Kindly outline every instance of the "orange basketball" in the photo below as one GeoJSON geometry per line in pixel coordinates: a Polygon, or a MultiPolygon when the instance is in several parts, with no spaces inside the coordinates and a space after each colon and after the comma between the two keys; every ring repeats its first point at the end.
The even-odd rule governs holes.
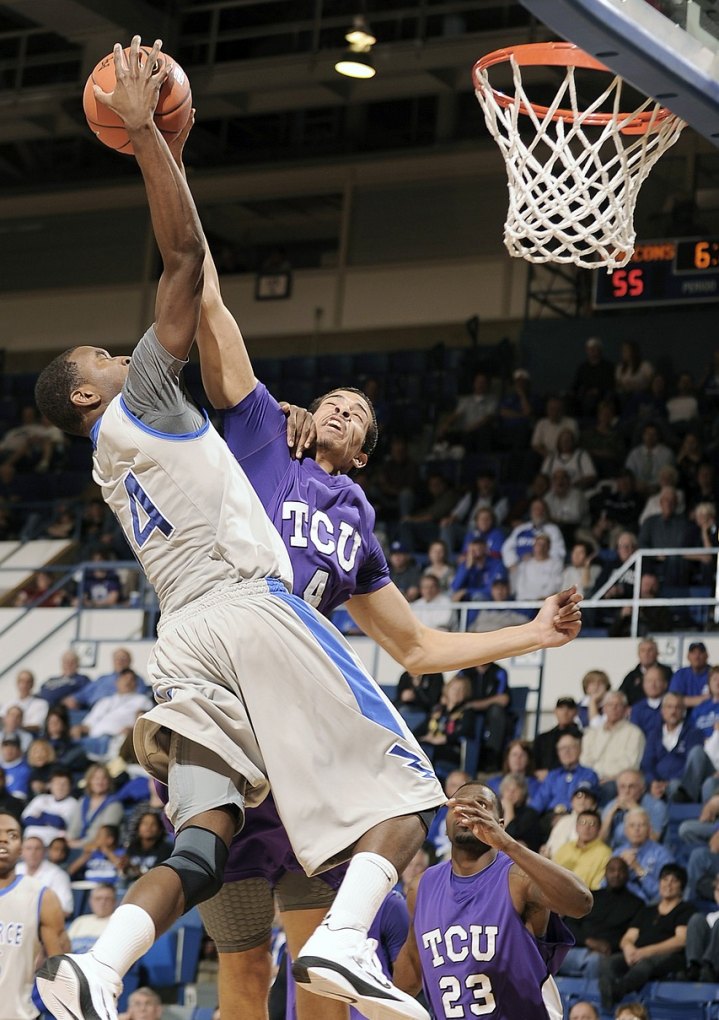
{"type": "MultiPolygon", "coordinates": [[[[96,100],[93,89],[95,84],[108,93],[114,90],[116,79],[112,52],[98,63],[87,80],[83,94],[83,107],[89,127],[99,140],[111,148],[123,153],[133,155],[133,148],[122,121],[113,111],[96,100]]],[[[171,69],[161,88],[154,116],[155,123],[168,142],[174,139],[185,126],[191,113],[192,97],[189,80],[181,67],[167,54],[160,52],[158,59],[170,63],[171,69]]],[[[146,57],[151,51],[150,47],[141,46],[146,57]]],[[[129,59],[130,47],[124,50],[129,59]]]]}

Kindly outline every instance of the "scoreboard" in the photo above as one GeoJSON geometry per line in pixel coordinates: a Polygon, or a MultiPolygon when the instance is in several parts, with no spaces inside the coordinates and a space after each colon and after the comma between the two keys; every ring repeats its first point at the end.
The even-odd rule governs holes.
{"type": "Polygon", "coordinates": [[[638,242],[628,264],[612,273],[601,270],[593,271],[593,307],[597,309],[612,309],[669,305],[705,303],[719,300],[719,237],[704,236],[687,239],[670,239],[638,242]]]}

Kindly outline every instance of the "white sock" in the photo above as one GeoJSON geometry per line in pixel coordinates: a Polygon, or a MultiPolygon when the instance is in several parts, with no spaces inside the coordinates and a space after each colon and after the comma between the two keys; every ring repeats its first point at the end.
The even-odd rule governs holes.
{"type": "Polygon", "coordinates": [[[365,936],[382,903],[398,880],[397,871],[389,860],[377,854],[369,852],[360,852],[352,857],[349,867],[325,920],[330,930],[345,929],[353,929],[365,936]]]}
{"type": "Polygon", "coordinates": [[[122,978],[134,963],[150,949],[155,939],[155,926],[149,914],[142,908],[134,904],[121,904],[112,915],[105,929],[92,948],[91,954],[98,963],[110,967],[122,978]]]}

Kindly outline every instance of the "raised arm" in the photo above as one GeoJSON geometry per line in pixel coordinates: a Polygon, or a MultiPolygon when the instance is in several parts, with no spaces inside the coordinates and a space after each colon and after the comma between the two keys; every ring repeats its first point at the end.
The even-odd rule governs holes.
{"type": "Polygon", "coordinates": [[[487,633],[452,633],[438,631],[421,624],[395,585],[391,584],[366,595],[354,595],[347,604],[348,611],[363,632],[372,638],[411,673],[445,672],[531,652],[544,647],[556,647],[565,644],[578,634],[581,626],[580,597],[572,588],[546,599],[535,619],[528,623],[487,633]]]}
{"type": "Polygon", "coordinates": [[[133,36],[128,59],[119,43],[114,46],[116,85],[112,93],[105,93],[98,86],[94,87],[96,99],[120,116],[131,139],[137,161],[144,179],[155,237],[163,263],[163,272],[158,286],[155,310],[155,329],[162,346],[177,359],[186,360],[195,337],[199,319],[203,277],[204,239],[197,211],[187,184],[153,118],[160,88],[168,74],[168,64],[158,59],[162,43],[156,41],[149,56],[140,50],[140,36],[133,36]]]}

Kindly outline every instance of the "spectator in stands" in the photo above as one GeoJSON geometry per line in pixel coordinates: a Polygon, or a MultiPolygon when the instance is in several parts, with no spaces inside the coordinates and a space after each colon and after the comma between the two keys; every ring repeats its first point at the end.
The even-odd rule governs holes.
{"type": "Polygon", "coordinates": [[[453,601],[448,594],[442,591],[439,581],[431,574],[423,574],[419,582],[420,596],[417,600],[411,603],[412,611],[424,625],[440,630],[448,631],[453,628],[456,618],[456,613],[453,601]]]}
{"type": "Polygon", "coordinates": [[[602,399],[596,407],[596,419],[593,426],[583,431],[580,436],[580,444],[587,452],[595,465],[600,480],[617,478],[626,457],[626,448],[620,430],[617,426],[617,409],[612,399],[602,399]]]}
{"type": "Polygon", "coordinates": [[[79,800],[68,825],[67,837],[73,848],[84,847],[95,840],[101,827],[105,825],[116,826],[121,823],[123,816],[123,807],[120,801],[115,797],[113,780],[106,766],[96,763],[89,767],[85,775],[85,794],[79,800]]]}
{"type": "Polygon", "coordinates": [[[574,791],[582,784],[592,789],[598,786],[598,776],[594,770],[580,764],[581,739],[568,733],[563,733],[557,744],[557,751],[560,761],[560,766],[550,771],[529,803],[542,815],[560,808],[565,812],[571,811],[571,802],[574,791]]]}
{"type": "Polygon", "coordinates": [[[625,676],[619,689],[626,695],[629,705],[632,706],[644,697],[643,678],[646,672],[650,667],[657,666],[661,669],[669,682],[672,674],[670,667],[661,664],[658,659],[658,647],[656,641],[652,638],[647,637],[639,641],[638,648],[638,664],[625,676]]]}
{"type": "MultiPolygon", "coordinates": [[[[506,576],[504,567],[501,561],[488,555],[486,540],[480,534],[471,535],[462,561],[458,565],[456,573],[451,585],[451,597],[454,602],[469,601],[489,601],[491,597],[491,584],[495,578],[506,576]]],[[[476,610],[468,613],[467,622],[472,623],[476,615],[476,610]]],[[[556,586],[553,591],[559,590],[556,586]]]]}
{"type": "Polygon", "coordinates": [[[542,835],[539,823],[539,815],[528,803],[528,785],[526,779],[522,776],[509,773],[502,778],[499,788],[499,799],[502,809],[505,830],[508,834],[537,853],[542,841],[542,835]]]}
{"type": "Polygon", "coordinates": [[[113,737],[130,734],[138,715],[152,707],[150,699],[144,694],[137,691],[137,681],[133,670],[127,669],[120,674],[117,681],[117,692],[96,702],[79,725],[72,728],[71,733],[74,739],[80,740],[88,756],[101,758],[109,753],[113,737]]]}
{"type": "Polygon", "coordinates": [[[400,541],[393,541],[390,547],[389,563],[391,580],[399,589],[408,601],[412,602],[419,597],[419,587],[422,570],[412,556],[409,547],[400,541]]]}
{"type": "Polygon", "coordinates": [[[688,757],[693,748],[703,746],[703,735],[686,716],[683,697],[670,691],[663,696],[660,710],[661,718],[661,725],[648,733],[644,752],[641,763],[641,769],[649,784],[651,794],[656,798],[673,798],[686,768],[688,757]]]}
{"type": "Polygon", "coordinates": [[[632,551],[636,548],[636,532],[639,526],[638,522],[640,513],[644,504],[644,499],[637,491],[633,472],[625,468],[619,472],[610,488],[603,486],[591,500],[590,505],[593,519],[592,530],[595,539],[605,547],[617,546],[623,534],[629,533],[635,541],[632,551]]]}
{"type": "Polygon", "coordinates": [[[437,673],[414,675],[406,671],[399,678],[395,701],[395,705],[409,727],[413,731],[426,723],[433,708],[438,704],[441,697],[444,682],[443,673],[437,673]]]}
{"type": "Polygon", "coordinates": [[[714,508],[714,517],[716,517],[716,506],[719,496],[716,480],[716,472],[713,464],[704,461],[697,467],[694,479],[685,483],[687,494],[687,504],[689,509],[693,509],[696,517],[696,511],[699,505],[706,503],[714,508]]]}
{"type": "MultiPolygon", "coordinates": [[[[132,670],[132,656],[128,649],[121,647],[112,650],[112,661],[113,669],[110,673],[104,674],[92,681],[74,698],[70,707],[75,708],[91,708],[102,698],[114,695],[117,691],[117,684],[120,674],[127,670],[132,670]]],[[[150,692],[144,680],[135,672],[137,689],[140,693],[149,694],[150,692]]]]}
{"type": "Polygon", "coordinates": [[[685,498],[683,491],[677,488],[679,473],[673,465],[666,465],[658,472],[659,491],[650,496],[646,501],[639,517],[640,526],[650,517],[661,514],[661,492],[665,487],[674,488],[676,495],[676,513],[683,517],[686,511],[685,498]]]}
{"type": "Polygon", "coordinates": [[[719,773],[719,667],[712,667],[709,674],[709,697],[695,706],[690,715],[690,722],[701,734],[702,744],[693,748],[687,756],[687,763],[675,799],[680,801],[705,802],[714,794],[719,783],[718,777],[719,773]]]}
{"type": "Polygon", "coordinates": [[[26,732],[23,727],[23,717],[22,710],[19,706],[15,705],[7,709],[3,721],[3,726],[0,735],[0,740],[10,736],[17,736],[20,741],[21,750],[25,755],[32,739],[30,733],[26,732]]]}
{"type": "Polygon", "coordinates": [[[581,742],[582,732],[576,721],[577,711],[577,704],[574,698],[569,696],[563,696],[557,699],[554,712],[557,723],[553,728],[537,735],[534,742],[534,757],[537,776],[541,780],[545,780],[550,770],[558,768],[560,764],[557,745],[560,739],[566,734],[581,742]]]}
{"type": "Polygon", "coordinates": [[[618,691],[609,691],[603,699],[602,706],[604,721],[601,726],[591,727],[585,732],[582,742],[581,761],[583,765],[595,770],[598,774],[603,794],[602,800],[604,804],[616,794],[616,778],[626,768],[638,768],[644,750],[645,740],[644,734],[626,718],[628,709],[625,695],[618,691]]]}
{"type": "Polygon", "coordinates": [[[583,695],[577,707],[577,717],[580,724],[583,728],[590,726],[599,726],[603,724],[601,706],[606,693],[612,688],[608,675],[602,670],[593,669],[588,671],[582,679],[582,687],[583,695]]]}
{"type": "Polygon", "coordinates": [[[137,988],[128,998],[128,1011],[120,1015],[119,1020],[161,1020],[163,1011],[161,998],[154,990],[148,987],[137,988]]]}
{"type": "Polygon", "coordinates": [[[466,492],[447,515],[440,522],[440,537],[452,551],[459,548],[467,530],[478,530],[472,525],[480,508],[492,510],[497,526],[504,522],[508,512],[508,499],[498,494],[495,475],[490,469],[483,469],[478,472],[475,483],[475,493],[466,492]]]}
{"type": "Polygon", "coordinates": [[[441,540],[437,540],[429,544],[428,551],[428,564],[423,571],[424,574],[432,574],[438,581],[443,592],[447,592],[455,576],[455,568],[449,561],[447,545],[441,540]]]}
{"type": "MultiPolygon", "coordinates": [[[[638,614],[637,631],[640,634],[670,632],[674,629],[675,613],[669,606],[640,606],[638,614]]],[[[625,606],[620,609],[616,618],[609,628],[609,637],[621,637],[630,636],[632,613],[632,606],[625,606]]],[[[639,597],[643,600],[650,600],[662,597],[659,579],[654,573],[646,572],[641,576],[639,597]]]]}
{"type": "Polygon", "coordinates": [[[694,641],[689,644],[687,655],[689,665],[678,669],[673,675],[670,682],[670,691],[683,695],[685,705],[688,709],[699,705],[709,697],[709,683],[710,669],[707,648],[703,641],[694,641]]]}
{"type": "Polygon", "coordinates": [[[557,396],[551,396],[546,400],[545,417],[539,419],[534,429],[531,440],[531,448],[543,459],[556,452],[559,435],[563,430],[568,429],[578,436],[578,428],[576,420],[564,414],[564,407],[562,399],[557,396]]]}
{"type": "Polygon", "coordinates": [[[508,676],[506,670],[493,661],[460,671],[457,676],[468,680],[471,686],[470,696],[466,707],[472,711],[474,717],[481,716],[478,725],[482,733],[480,759],[481,767],[488,772],[499,771],[506,738],[510,724],[509,706],[510,702],[508,676]]]}
{"type": "Polygon", "coordinates": [[[472,693],[471,681],[467,678],[458,675],[446,682],[439,704],[430,715],[425,732],[417,735],[419,740],[433,763],[435,770],[439,776],[446,776],[460,764],[461,739],[473,736],[475,725],[474,713],[467,707],[472,693]]]}
{"type": "MultiPolygon", "coordinates": [[[[679,548],[694,546],[697,542],[696,527],[685,518],[677,513],[677,498],[676,489],[667,485],[660,491],[659,498],[661,512],[646,519],[641,526],[639,534],[639,545],[644,549],[679,548]]],[[[688,576],[687,560],[680,556],[657,556],[648,561],[668,584],[679,585],[686,584],[688,576]]]]}
{"type": "Polygon", "coordinates": [[[682,899],[687,877],[685,869],[676,864],[670,863],[662,867],[659,878],[659,902],[641,908],[620,942],[620,951],[600,960],[599,985],[603,1009],[608,1010],[629,992],[639,991],[648,981],[659,979],[684,968],[684,952],[688,922],[695,909],[682,899]]]}
{"type": "Polygon", "coordinates": [[[530,505],[529,520],[516,526],[506,540],[502,548],[502,559],[505,566],[510,572],[515,571],[519,563],[532,555],[535,537],[540,533],[549,536],[551,557],[563,568],[566,552],[565,544],[560,529],[548,519],[547,503],[542,499],[533,499],[530,505]]]}
{"type": "Polygon", "coordinates": [[[471,394],[459,397],[455,408],[445,421],[438,431],[438,439],[457,444],[468,450],[486,450],[491,448],[492,438],[498,406],[498,400],[491,390],[491,380],[485,372],[481,371],[475,374],[473,381],[473,389],[471,394]]]}
{"type": "Polygon", "coordinates": [[[36,835],[42,840],[45,846],[57,836],[65,835],[77,803],[76,799],[72,796],[72,778],[70,772],[63,768],[56,766],[52,772],[49,784],[49,792],[34,797],[23,810],[22,817],[25,836],[36,835]]]}
{"type": "Polygon", "coordinates": [[[19,706],[23,714],[23,728],[32,734],[38,734],[42,730],[48,710],[48,702],[42,698],[33,695],[34,681],[34,676],[31,671],[23,669],[16,676],[16,695],[7,700],[0,710],[0,714],[4,717],[8,709],[13,706],[19,706]]]}
{"type": "Polygon", "coordinates": [[[689,372],[680,372],[677,382],[677,394],[666,401],[666,406],[669,423],[675,432],[681,433],[689,424],[697,419],[699,411],[698,402],[694,389],[693,379],[689,372]]]}
{"type": "Polygon", "coordinates": [[[637,769],[626,769],[617,778],[617,796],[606,805],[602,813],[601,836],[614,850],[628,842],[624,827],[625,818],[630,811],[640,808],[645,811],[650,821],[650,834],[653,839],[660,839],[667,824],[668,812],[664,802],[647,791],[644,775],[637,769]]]}
{"type": "MultiPolygon", "coordinates": [[[[716,507],[714,503],[702,502],[697,505],[694,510],[694,522],[699,533],[697,544],[715,553],[719,544],[719,530],[717,526],[716,507]]],[[[695,569],[695,583],[708,586],[715,584],[717,560],[715,555],[697,555],[688,555],[687,559],[694,560],[698,565],[695,569]]]]}
{"type": "MultiPolygon", "coordinates": [[[[697,911],[688,922],[685,954],[687,966],[685,977],[687,981],[698,981],[712,983],[719,981],[719,924],[719,908],[706,914],[697,911]]],[[[719,876],[714,878],[712,889],[714,902],[719,906],[719,876]]]]}
{"type": "Polygon", "coordinates": [[[42,738],[36,738],[29,746],[26,757],[27,762],[31,769],[31,777],[30,781],[31,793],[34,796],[48,791],[51,774],[56,762],[55,752],[50,742],[42,738]]]}
{"type": "Polygon", "coordinates": [[[430,865],[431,861],[430,855],[424,844],[418,850],[401,873],[400,880],[401,894],[406,897],[409,893],[413,885],[418,879],[427,869],[430,865]]]}
{"type": "Polygon", "coordinates": [[[651,363],[643,359],[639,346],[635,341],[626,341],[621,344],[620,358],[615,368],[615,388],[619,394],[627,395],[648,389],[655,371],[651,363]]]}
{"type": "Polygon", "coordinates": [[[2,740],[1,748],[2,760],[2,767],[4,771],[6,787],[9,793],[23,801],[27,799],[30,788],[31,768],[27,763],[22,753],[19,738],[15,734],[2,740]]]}
{"type": "Polygon", "coordinates": [[[134,832],[125,848],[125,857],[122,867],[122,878],[129,885],[147,871],[166,860],[172,851],[172,843],[165,830],[160,813],[151,809],[142,813],[137,820],[134,832]]]}
{"type": "Polygon", "coordinates": [[[580,526],[588,528],[589,522],[588,505],[584,493],[579,489],[571,486],[569,474],[562,468],[555,468],[551,475],[550,489],[545,498],[551,518],[561,529],[566,542],[570,544],[574,541],[575,533],[580,526]]]}
{"type": "Polygon", "coordinates": [[[623,1003],[618,1006],[614,1015],[614,1020],[651,1020],[647,1007],[642,1003],[638,1001],[630,1001],[632,1002],[623,1003]]]}
{"type": "Polygon", "coordinates": [[[68,712],[64,705],[59,705],[49,709],[46,720],[44,736],[51,744],[55,753],[57,763],[66,766],[74,772],[82,772],[87,765],[87,758],[82,747],[76,744],[71,736],[68,712]]]}
{"type": "Polygon", "coordinates": [[[647,903],[655,903],[660,897],[659,880],[663,866],[672,861],[672,854],[664,845],[651,838],[651,824],[648,812],[641,807],[628,810],[624,818],[624,827],[626,842],[617,848],[617,854],[628,864],[630,875],[628,888],[647,903]]]}
{"type": "Polygon", "coordinates": [[[46,859],[46,848],[41,838],[35,835],[29,835],[25,833],[22,844],[22,857],[16,866],[16,874],[31,877],[44,888],[51,888],[56,894],[66,916],[72,915],[74,908],[73,895],[69,876],[63,869],[46,859]]]}
{"type": "Polygon", "coordinates": [[[493,790],[498,797],[500,784],[503,778],[509,774],[522,777],[526,780],[529,798],[533,797],[541,784],[534,773],[534,765],[531,742],[520,739],[514,739],[508,744],[504,754],[501,773],[487,780],[486,785],[493,790]]]}
{"type": "Polygon", "coordinates": [[[496,438],[502,450],[524,450],[528,448],[534,411],[534,404],[531,393],[531,380],[528,370],[518,367],[512,374],[512,386],[500,400],[498,413],[501,427],[496,438]]]}
{"type": "Polygon", "coordinates": [[[540,533],[535,536],[531,555],[521,560],[512,576],[515,594],[518,600],[536,600],[543,599],[559,589],[561,584],[562,564],[551,552],[551,539],[549,535],[540,533]]]}
{"type": "MultiPolygon", "coordinates": [[[[98,566],[85,570],[82,583],[82,604],[87,607],[98,608],[109,608],[120,604],[123,598],[122,585],[119,576],[115,570],[109,567],[99,566],[105,559],[106,553],[102,550],[95,549],[89,557],[90,561],[98,564],[98,566]]],[[[79,604],[79,599],[75,599],[75,604],[79,604]]]]}
{"type": "Polygon", "coordinates": [[[68,873],[75,880],[90,881],[117,886],[125,861],[125,850],[120,844],[120,831],[118,826],[109,824],[100,826],[94,839],[85,843],[80,855],[72,860],[68,867],[68,873]]]}
{"type": "Polygon", "coordinates": [[[595,809],[586,809],[579,814],[576,822],[577,830],[576,838],[566,843],[557,850],[553,858],[557,864],[571,871],[583,880],[590,890],[598,889],[604,878],[606,866],[612,854],[608,845],[601,840],[600,835],[601,818],[595,809]]]}
{"type": "Polygon", "coordinates": [[[657,664],[646,670],[642,681],[644,697],[633,705],[630,712],[630,720],[642,730],[647,737],[654,728],[661,728],[661,715],[660,710],[663,698],[668,688],[668,681],[665,671],[657,664]]]}
{"type": "Polygon", "coordinates": [[[594,562],[596,555],[596,550],[589,541],[578,540],[573,544],[570,554],[570,565],[565,568],[562,574],[560,585],[562,589],[574,586],[586,597],[590,596],[596,585],[602,569],[594,562]]]}
{"type": "MultiPolygon", "coordinates": [[[[504,627],[526,623],[527,619],[526,613],[519,610],[510,608],[498,609],[485,608],[478,611],[469,629],[475,632],[485,632],[495,630],[504,627]]],[[[491,602],[504,603],[513,600],[508,581],[504,576],[498,576],[493,580],[490,591],[491,602]]]]}
{"type": "Polygon", "coordinates": [[[505,537],[504,531],[497,526],[494,511],[488,507],[482,507],[477,510],[472,520],[473,528],[465,535],[462,546],[463,553],[470,541],[479,537],[486,543],[487,553],[492,559],[501,560],[501,552],[505,537]]]}
{"type": "Polygon", "coordinates": [[[65,837],[57,837],[51,841],[46,850],[46,857],[49,862],[55,864],[63,870],[64,870],[70,856],[70,847],[65,837]]]}
{"type": "Polygon", "coordinates": [[[597,337],[589,337],[585,344],[585,359],[576,369],[572,392],[581,414],[585,416],[593,414],[600,400],[613,392],[614,388],[614,364],[605,358],[601,339],[597,337]]]}
{"type": "Polygon", "coordinates": [[[401,519],[399,527],[399,541],[413,551],[424,548],[432,541],[440,537],[439,532],[440,521],[450,514],[457,501],[456,493],[447,480],[441,473],[435,471],[428,475],[427,484],[428,499],[419,509],[401,519]]]}
{"type": "Polygon", "coordinates": [[[568,1020],[600,1020],[600,1016],[599,1012],[594,1004],[588,1001],[581,1000],[574,1003],[571,1007],[568,1016],[568,1020]]]}
{"type": "MultiPolygon", "coordinates": [[[[687,897],[691,900],[697,898],[712,901],[715,880],[719,877],[719,832],[714,826],[715,830],[709,837],[706,845],[693,845],[690,851],[687,864],[688,876],[687,897]]],[[[683,825],[680,831],[685,831],[683,825]]]]}
{"type": "Polygon", "coordinates": [[[70,939],[72,953],[84,953],[90,951],[105,928],[116,906],[116,893],[113,885],[98,885],[90,891],[89,902],[91,913],[82,915],[74,920],[69,926],[68,933],[70,939]]]}
{"type": "Polygon", "coordinates": [[[65,702],[65,699],[75,696],[90,682],[89,677],[78,672],[79,660],[77,654],[71,650],[63,653],[61,659],[61,674],[50,678],[43,684],[38,695],[45,700],[51,707],[65,702]]]}
{"type": "Polygon", "coordinates": [[[663,466],[674,463],[674,455],[669,447],[659,442],[659,434],[657,426],[652,423],[645,425],[642,434],[642,442],[630,450],[625,465],[633,474],[638,492],[647,496],[659,490],[659,471],[663,466]]]}
{"type": "Polygon", "coordinates": [[[24,798],[19,798],[15,796],[7,789],[6,782],[5,769],[0,766],[0,813],[8,813],[14,817],[19,821],[23,810],[24,798]]]}
{"type": "Polygon", "coordinates": [[[376,476],[376,490],[373,494],[373,503],[377,512],[377,516],[391,521],[395,521],[411,514],[414,508],[415,493],[419,483],[419,472],[417,464],[410,454],[406,439],[402,436],[393,436],[390,440],[389,452],[382,462],[376,476]]]}
{"type": "Polygon", "coordinates": [[[601,960],[619,952],[619,942],[643,905],[643,901],[628,890],[629,870],[625,861],[614,855],[607,863],[605,871],[605,886],[594,891],[594,901],[591,911],[582,918],[564,918],[575,939],[575,946],[570,949],[559,970],[560,975],[597,979],[601,960]]]}
{"type": "Polygon", "coordinates": [[[579,783],[572,795],[570,812],[566,812],[561,805],[553,812],[552,817],[544,820],[551,823],[551,829],[545,843],[540,850],[542,855],[553,860],[559,848],[577,838],[577,820],[580,814],[586,810],[597,811],[598,803],[598,795],[596,789],[589,783],[585,781],[579,783]]]}
{"type": "Polygon", "coordinates": [[[61,454],[65,443],[65,438],[60,430],[51,424],[44,418],[39,421],[35,406],[27,405],[21,409],[21,424],[8,430],[0,441],[0,460],[5,467],[9,467],[19,472],[30,472],[45,473],[61,454]]]}
{"type": "Polygon", "coordinates": [[[54,608],[67,606],[71,604],[70,596],[63,586],[54,591],[53,589],[58,577],[47,571],[37,571],[32,577],[29,583],[22,588],[16,595],[13,604],[17,607],[54,608]]]}
{"type": "Polygon", "coordinates": [[[570,428],[564,428],[558,434],[556,451],[547,455],[542,464],[541,472],[551,479],[558,470],[562,470],[566,473],[569,483],[573,489],[585,489],[592,488],[597,479],[597,471],[591,457],[588,452],[579,446],[576,431],[570,428]]]}

